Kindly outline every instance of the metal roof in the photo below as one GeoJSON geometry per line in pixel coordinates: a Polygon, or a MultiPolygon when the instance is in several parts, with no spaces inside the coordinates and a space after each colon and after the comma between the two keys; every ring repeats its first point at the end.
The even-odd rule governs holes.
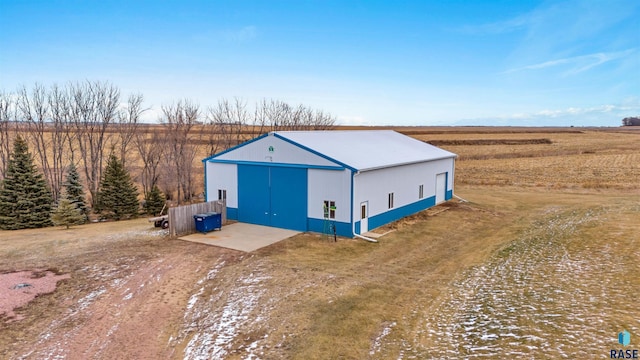
{"type": "Polygon", "coordinates": [[[273,135],[284,139],[344,164],[359,171],[363,171],[448,158],[454,158],[458,155],[429,144],[391,130],[328,130],[326,131],[284,131],[272,132],[273,135]]]}

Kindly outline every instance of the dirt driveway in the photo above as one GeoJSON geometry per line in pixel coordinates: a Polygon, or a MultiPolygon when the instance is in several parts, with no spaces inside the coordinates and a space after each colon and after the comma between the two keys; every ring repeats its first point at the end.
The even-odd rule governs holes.
{"type": "Polygon", "coordinates": [[[523,354],[528,358],[560,358],[569,353],[595,359],[617,344],[615,335],[622,329],[639,334],[636,289],[640,288],[640,254],[638,247],[640,200],[637,194],[568,194],[546,191],[490,191],[481,186],[459,194],[473,203],[446,203],[447,211],[420,213],[393,224],[393,231],[376,244],[354,239],[331,241],[320,235],[301,234],[248,254],[190,242],[169,240],[143,220],[85,226],[70,230],[54,229],[0,232],[0,274],[38,269],[71,276],[59,282],[58,289],[15,311],[23,319],[10,322],[0,320],[0,359],[391,359],[467,358],[500,354],[523,354]],[[614,264],[593,254],[606,254],[606,259],[617,259],[614,264]],[[465,322],[474,328],[460,327],[465,322]]]}
{"type": "Polygon", "coordinates": [[[198,280],[221,263],[233,263],[239,256],[239,252],[203,245],[165,239],[165,231],[155,229],[143,219],[117,223],[92,224],[68,230],[54,229],[29,230],[0,233],[1,273],[45,269],[70,275],[69,279],[60,281],[55,292],[38,298],[15,312],[23,319],[16,321],[4,321],[0,326],[0,358],[41,359],[82,359],[99,358],[122,359],[147,359],[170,358],[174,353],[174,347],[169,345],[170,336],[182,326],[184,313],[198,280]]]}

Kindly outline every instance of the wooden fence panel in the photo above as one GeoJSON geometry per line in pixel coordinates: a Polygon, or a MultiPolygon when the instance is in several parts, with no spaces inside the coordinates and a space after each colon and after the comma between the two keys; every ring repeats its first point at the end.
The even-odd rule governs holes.
{"type": "Polygon", "coordinates": [[[222,221],[223,226],[226,222],[226,201],[222,200],[214,201],[170,208],[168,213],[169,217],[169,230],[170,236],[174,237],[194,233],[196,232],[195,223],[193,217],[193,215],[202,213],[211,212],[221,213],[222,221]]]}

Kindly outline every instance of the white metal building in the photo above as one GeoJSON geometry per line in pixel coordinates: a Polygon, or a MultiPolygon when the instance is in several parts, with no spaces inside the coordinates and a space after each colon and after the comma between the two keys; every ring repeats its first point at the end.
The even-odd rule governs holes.
{"type": "Polygon", "coordinates": [[[339,235],[351,237],[428,208],[451,198],[453,194],[455,154],[390,130],[365,130],[361,131],[294,131],[272,132],[204,159],[206,201],[226,199],[228,218],[244,222],[304,231],[324,232],[328,222],[334,226],[339,235]]]}

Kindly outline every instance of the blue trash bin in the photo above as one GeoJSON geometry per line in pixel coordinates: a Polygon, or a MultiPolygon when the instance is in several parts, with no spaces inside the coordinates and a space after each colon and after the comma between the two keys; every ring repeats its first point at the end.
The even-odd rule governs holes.
{"type": "Polygon", "coordinates": [[[221,229],[221,214],[214,212],[205,213],[193,215],[194,220],[196,229],[198,232],[205,233],[212,231],[216,229],[221,229]]]}

